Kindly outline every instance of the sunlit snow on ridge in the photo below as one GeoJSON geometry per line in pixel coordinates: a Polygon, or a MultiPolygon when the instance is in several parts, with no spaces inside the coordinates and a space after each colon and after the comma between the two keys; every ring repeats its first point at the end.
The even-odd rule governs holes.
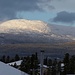
{"type": "Polygon", "coordinates": [[[17,19],[13,19],[15,20],[10,20],[2,23],[1,25],[0,23],[0,33],[7,33],[16,32],[14,33],[28,31],[33,32],[46,33],[46,34],[52,31],[50,29],[47,24],[48,23],[45,23],[41,21],[37,20],[39,21],[35,20],[31,20],[17,19]]]}
{"type": "MultiPolygon", "coordinates": [[[[15,34],[17,36],[18,33],[21,37],[20,33],[21,35],[23,33],[22,37],[23,36],[25,39],[24,35],[25,33],[25,36],[29,38],[30,36],[31,38],[29,39],[33,38],[38,38],[36,37],[37,35],[39,40],[40,37],[41,39],[45,38],[50,41],[51,39],[60,40],[58,39],[62,40],[61,39],[71,40],[75,40],[75,37],[73,35],[69,35],[68,33],[68,29],[65,27],[53,26],[52,24],[52,26],[42,21],[38,20],[31,20],[19,19],[15,19],[13,20],[9,20],[0,24],[0,33],[7,33],[13,35],[11,33],[15,34]],[[29,36],[26,36],[27,35],[29,36]]],[[[4,37],[2,36],[6,34],[1,34],[1,37],[4,37]]],[[[72,28],[69,28],[70,32],[71,30],[70,29],[72,28]]],[[[72,34],[71,31],[70,33],[72,34]]]]}

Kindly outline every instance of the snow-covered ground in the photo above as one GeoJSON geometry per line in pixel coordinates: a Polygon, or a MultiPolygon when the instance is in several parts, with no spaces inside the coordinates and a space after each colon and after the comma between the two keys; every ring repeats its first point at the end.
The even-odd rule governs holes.
{"type": "MultiPolygon", "coordinates": [[[[43,68],[48,68],[48,66],[47,65],[43,65],[43,68]]],[[[40,63],[39,66],[41,65],[40,63]]]]}
{"type": "Polygon", "coordinates": [[[5,22],[1,24],[0,25],[0,33],[12,33],[10,32],[15,33],[17,33],[22,32],[20,33],[24,32],[25,34],[26,30],[28,34],[29,30],[31,32],[35,32],[44,33],[48,33],[50,31],[50,27],[49,29],[47,23],[41,22],[43,21],[31,20],[17,19],[13,19],[15,20],[10,20],[5,22]]]}
{"type": "Polygon", "coordinates": [[[14,65],[16,63],[18,65],[20,65],[22,61],[23,60],[18,60],[20,61],[17,61],[13,62],[7,64],[9,65],[14,65]]]}
{"type": "Polygon", "coordinates": [[[28,74],[21,71],[10,66],[2,62],[0,62],[0,75],[28,75],[28,74]]]}
{"type": "Polygon", "coordinates": [[[64,63],[61,63],[61,67],[64,67],[65,66],[64,63]]]}

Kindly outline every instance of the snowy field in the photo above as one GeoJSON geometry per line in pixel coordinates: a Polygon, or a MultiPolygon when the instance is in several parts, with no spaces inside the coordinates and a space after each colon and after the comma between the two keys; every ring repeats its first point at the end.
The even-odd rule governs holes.
{"type": "Polygon", "coordinates": [[[0,63],[0,75],[28,75],[28,74],[21,71],[10,66],[1,62],[0,63]]]}

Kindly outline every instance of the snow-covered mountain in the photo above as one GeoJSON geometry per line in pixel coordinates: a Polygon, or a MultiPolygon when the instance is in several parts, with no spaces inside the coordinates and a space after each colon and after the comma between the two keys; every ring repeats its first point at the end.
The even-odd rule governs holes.
{"type": "Polygon", "coordinates": [[[37,21],[35,20],[33,21],[29,20],[20,19],[16,20],[10,20],[5,22],[0,25],[0,33],[12,33],[16,34],[23,33],[29,33],[30,34],[34,32],[35,33],[49,33],[51,31],[49,27],[48,28],[47,24],[41,21],[37,21]]]}
{"type": "Polygon", "coordinates": [[[75,33],[75,28],[74,27],[70,27],[66,26],[65,27],[63,26],[59,26],[51,25],[41,21],[34,20],[30,20],[18,19],[13,19],[15,20],[11,20],[1,23],[0,26],[0,42],[1,44],[8,43],[36,43],[34,42],[40,43],[38,42],[43,43],[49,43],[62,42],[75,40],[75,36],[74,31],[75,33]]]}

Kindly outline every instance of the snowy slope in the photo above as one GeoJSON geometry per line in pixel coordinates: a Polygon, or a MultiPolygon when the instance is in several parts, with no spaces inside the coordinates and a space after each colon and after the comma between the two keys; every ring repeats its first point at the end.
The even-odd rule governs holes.
{"type": "Polygon", "coordinates": [[[7,64],[9,65],[14,65],[16,63],[18,65],[20,65],[22,61],[23,60],[18,60],[20,61],[17,61],[13,62],[7,64]]]}
{"type": "Polygon", "coordinates": [[[31,32],[45,33],[49,33],[51,31],[48,27],[47,23],[41,22],[43,21],[30,20],[18,19],[19,20],[15,19],[16,20],[10,20],[5,22],[1,24],[0,25],[0,33],[16,33],[14,34],[18,33],[22,32],[20,33],[24,32],[28,32],[26,33],[31,32]]]}
{"type": "Polygon", "coordinates": [[[51,31],[51,32],[59,35],[63,34],[61,35],[70,35],[75,37],[75,26],[68,26],[56,25],[50,25],[51,31]]]}
{"type": "Polygon", "coordinates": [[[0,75],[28,75],[28,74],[21,71],[10,66],[1,62],[0,63],[0,75]]]}
{"type": "Polygon", "coordinates": [[[75,27],[73,26],[68,26],[56,25],[50,25],[51,31],[51,33],[53,33],[57,35],[64,36],[70,39],[75,40],[75,27]]]}

